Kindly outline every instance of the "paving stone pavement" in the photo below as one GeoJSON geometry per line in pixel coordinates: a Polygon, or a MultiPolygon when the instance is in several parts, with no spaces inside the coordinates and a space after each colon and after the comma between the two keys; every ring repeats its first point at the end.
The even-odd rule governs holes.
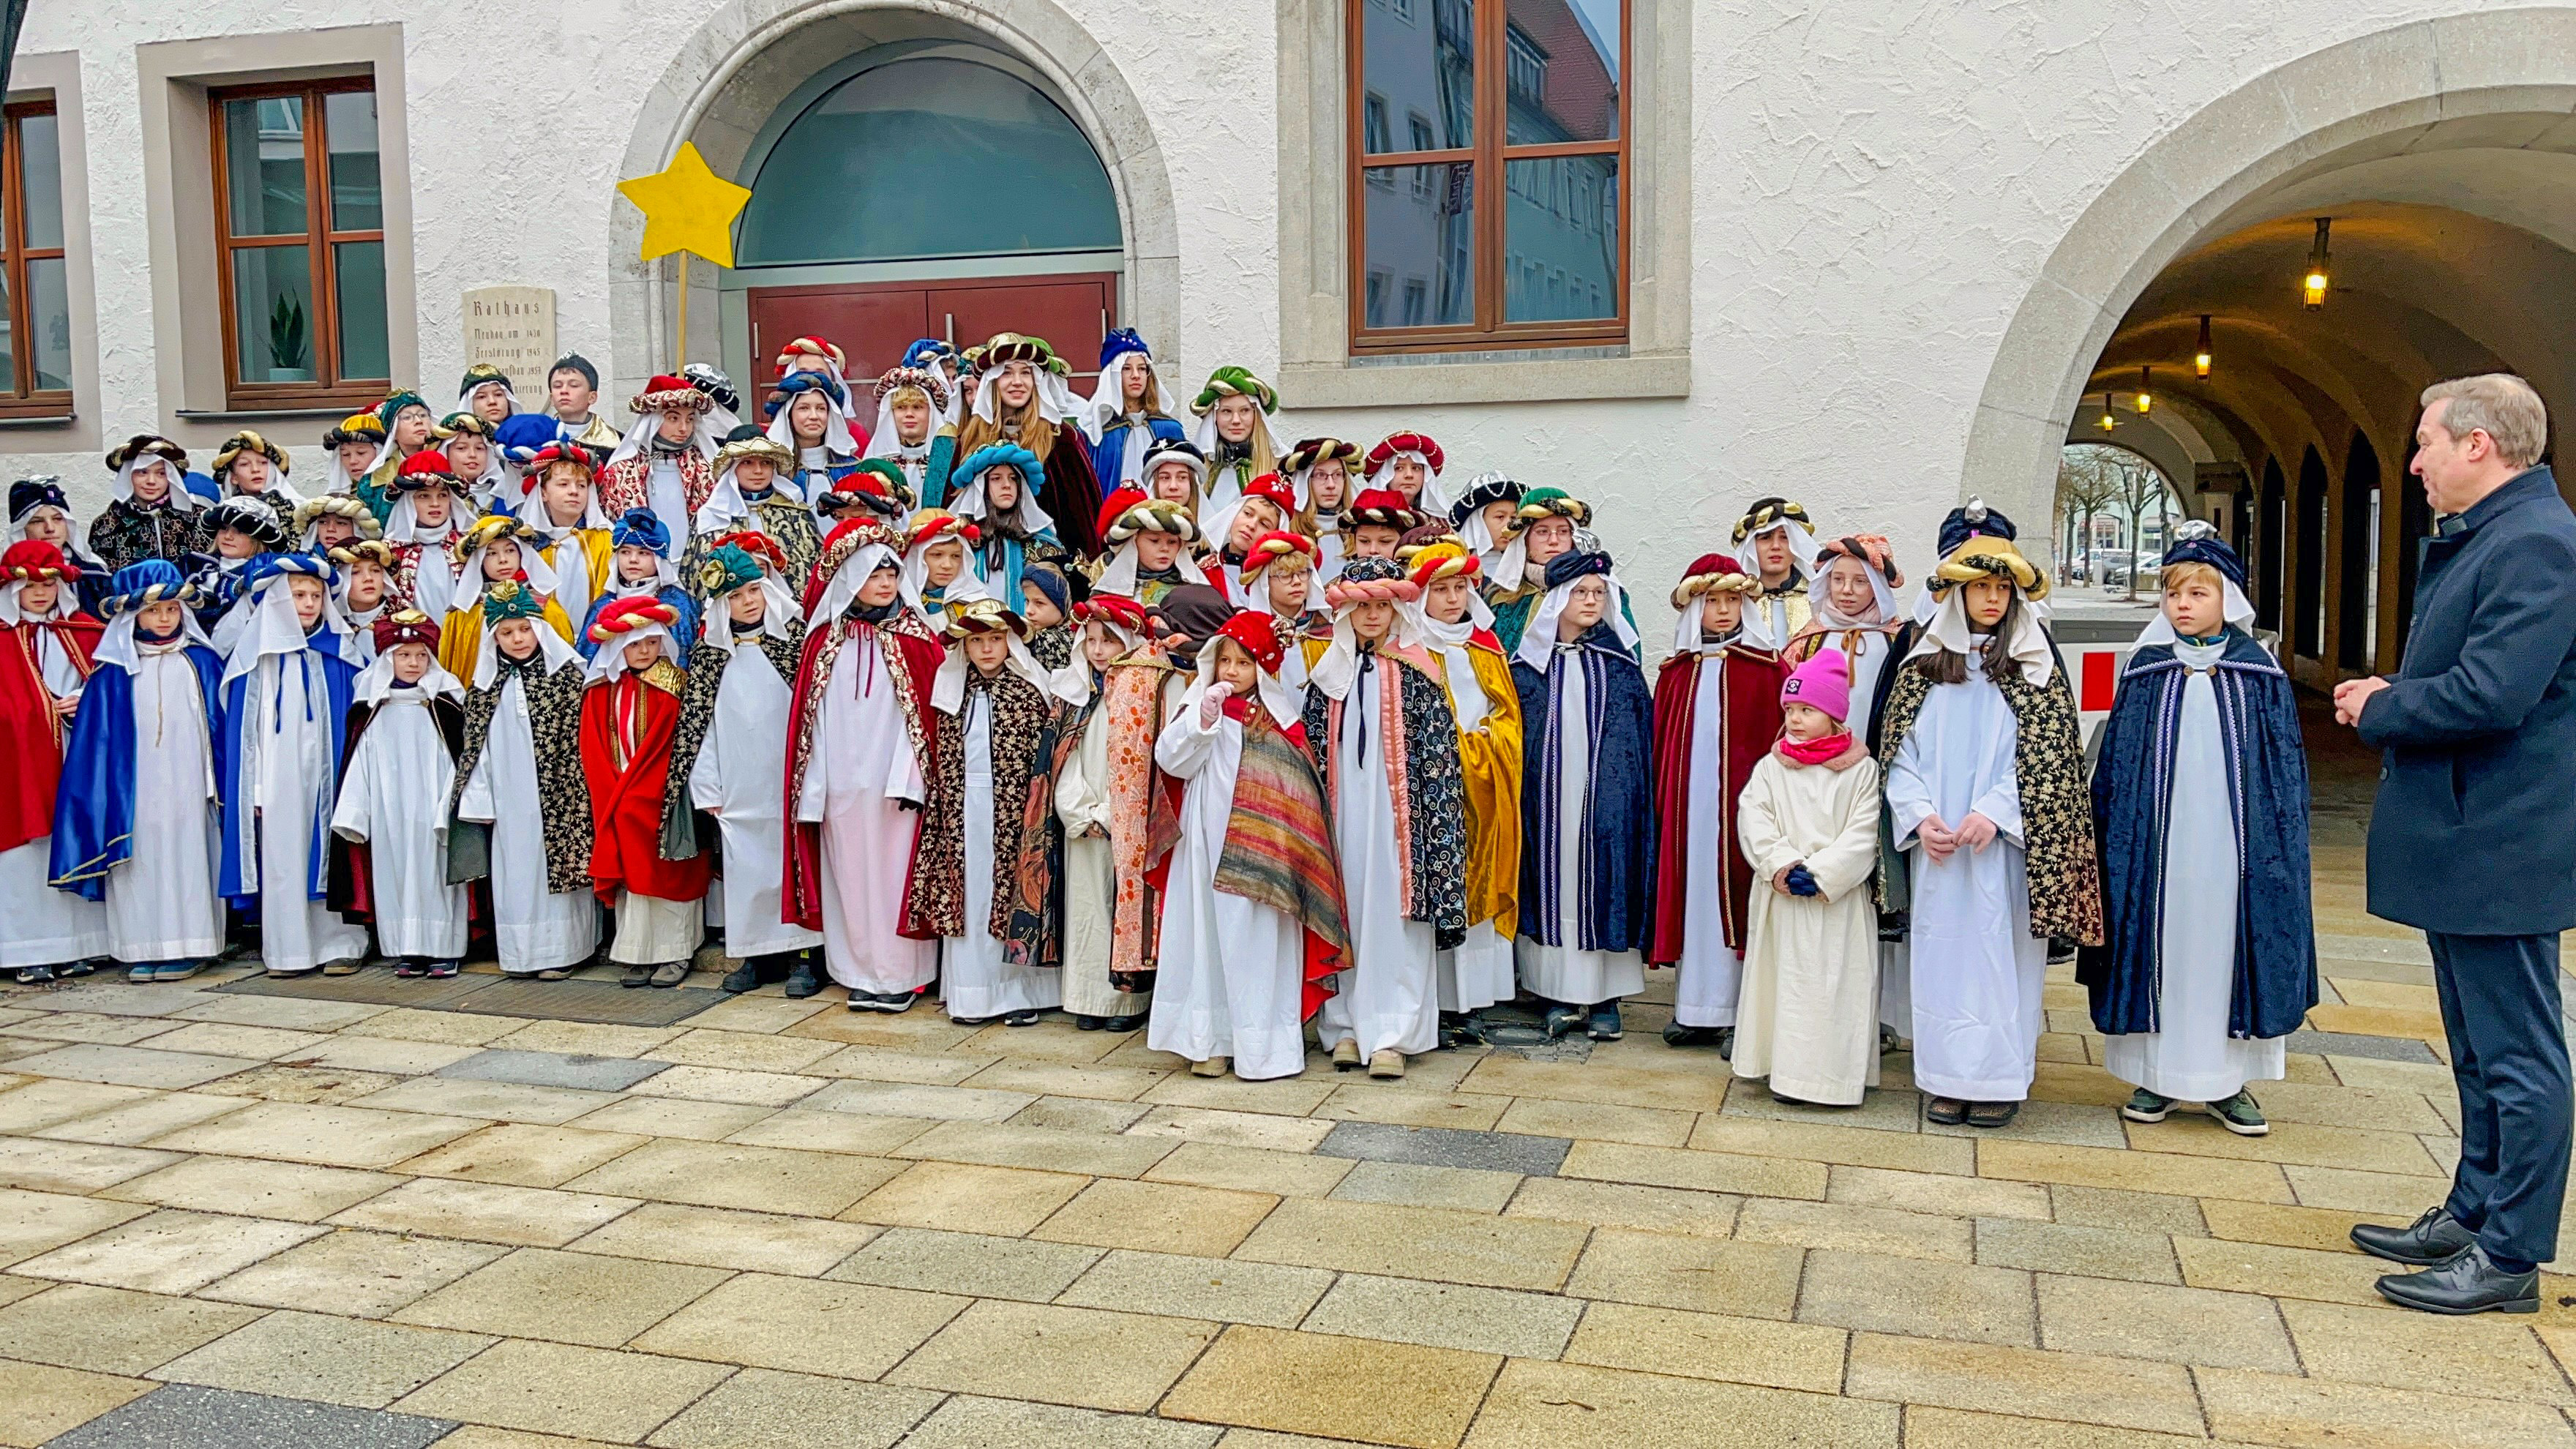
{"type": "Polygon", "coordinates": [[[2179,1448],[2182,1444],[2576,1446],[2576,1280],[2550,1276],[2537,1318],[2434,1320],[2383,1305],[2348,1227],[2409,1218],[2441,1194],[2458,1120],[2422,942],[2362,911],[2361,831],[2369,762],[2321,750],[2315,884],[2324,990],[2283,1082],[2257,1088],[2276,1130],[2248,1141],[2191,1112],[2152,1128],[2123,1125],[2079,987],[2056,972],[2032,1105],[2009,1130],[1927,1129],[1901,1052],[1860,1109],[1784,1107],[1709,1052],[1662,1045],[1672,978],[1656,971],[1622,1042],[1436,1053],[1394,1084],[1329,1069],[1266,1084],[1197,1078],[1132,1035],[953,1026],[927,1005],[893,1019],[761,993],[554,1019],[473,1009],[498,982],[398,983],[373,970],[347,991],[271,993],[238,968],[172,988],[101,982],[0,993],[0,1446],[573,1449],[585,1444],[1294,1449],[1347,1441],[1413,1446],[1750,1445],[2179,1448]]]}

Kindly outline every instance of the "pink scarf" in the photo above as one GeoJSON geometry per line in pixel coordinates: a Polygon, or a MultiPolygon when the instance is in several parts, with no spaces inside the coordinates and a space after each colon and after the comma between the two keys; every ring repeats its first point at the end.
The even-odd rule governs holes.
{"type": "Polygon", "coordinates": [[[1845,769],[1867,755],[1867,751],[1847,729],[1833,734],[1802,742],[1784,738],[1775,744],[1775,752],[1792,767],[1807,767],[1825,765],[1837,771],[1845,769]]]}

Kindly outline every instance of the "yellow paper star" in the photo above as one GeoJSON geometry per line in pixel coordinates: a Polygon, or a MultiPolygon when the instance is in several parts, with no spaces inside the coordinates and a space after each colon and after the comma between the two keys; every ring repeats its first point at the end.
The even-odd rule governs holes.
{"type": "Polygon", "coordinates": [[[683,142],[668,168],[658,173],[619,182],[616,188],[646,215],[640,258],[647,262],[673,252],[688,252],[729,268],[733,265],[731,225],[751,197],[751,191],[715,175],[692,142],[683,142]]]}

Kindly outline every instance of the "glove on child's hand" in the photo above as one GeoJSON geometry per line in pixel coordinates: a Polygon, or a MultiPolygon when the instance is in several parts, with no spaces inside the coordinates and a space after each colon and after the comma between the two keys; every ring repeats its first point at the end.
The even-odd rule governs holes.
{"type": "Polygon", "coordinates": [[[1790,867],[1786,877],[1786,882],[1792,894],[1804,897],[1820,895],[1820,887],[1805,865],[1800,863],[1790,867]]]}

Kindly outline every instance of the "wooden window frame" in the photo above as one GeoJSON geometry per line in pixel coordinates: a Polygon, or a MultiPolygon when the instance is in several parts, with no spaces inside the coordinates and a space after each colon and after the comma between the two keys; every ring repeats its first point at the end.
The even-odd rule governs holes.
{"type": "MultiPolygon", "coordinates": [[[[237,410],[366,405],[381,400],[392,386],[391,377],[348,379],[341,377],[336,246],[351,243],[385,243],[384,229],[331,230],[329,156],[325,95],[377,91],[372,74],[296,82],[212,88],[207,91],[226,405],[237,410]],[[300,243],[308,249],[311,305],[307,317],[316,380],[291,383],[252,383],[241,380],[233,257],[236,251],[300,244],[294,233],[237,239],[231,233],[231,204],[226,137],[227,103],[288,97],[304,101],[305,230],[300,243]]],[[[379,218],[383,216],[383,168],[379,157],[379,218]]]]}
{"type": "MultiPolygon", "coordinates": [[[[0,187],[5,187],[6,228],[0,230],[0,276],[5,276],[7,323],[11,340],[12,373],[0,382],[0,418],[23,419],[69,418],[75,410],[72,390],[35,388],[35,340],[27,278],[28,262],[49,259],[67,259],[66,247],[30,249],[25,244],[26,215],[21,124],[27,117],[56,115],[56,105],[51,97],[0,106],[0,124],[5,124],[5,142],[0,142],[0,187]]],[[[69,240],[69,218],[65,216],[65,242],[69,240]]],[[[56,171],[62,171],[58,149],[56,171]]]]}
{"type": "Polygon", "coordinates": [[[1430,151],[1367,153],[1364,131],[1366,8],[1380,0],[1345,0],[1345,250],[1352,276],[1368,275],[1366,240],[1370,172],[1393,167],[1468,164],[1477,207],[1472,254],[1475,322],[1467,326],[1368,327],[1364,288],[1350,288],[1348,301],[1349,349],[1354,356],[1622,344],[1628,340],[1633,247],[1631,151],[1636,0],[1623,0],[1620,8],[1618,117],[1615,137],[1602,141],[1507,145],[1509,0],[1477,0],[1472,146],[1430,151]],[[1595,155],[1615,157],[1619,184],[1614,315],[1599,320],[1506,323],[1507,163],[1595,155]]]}

